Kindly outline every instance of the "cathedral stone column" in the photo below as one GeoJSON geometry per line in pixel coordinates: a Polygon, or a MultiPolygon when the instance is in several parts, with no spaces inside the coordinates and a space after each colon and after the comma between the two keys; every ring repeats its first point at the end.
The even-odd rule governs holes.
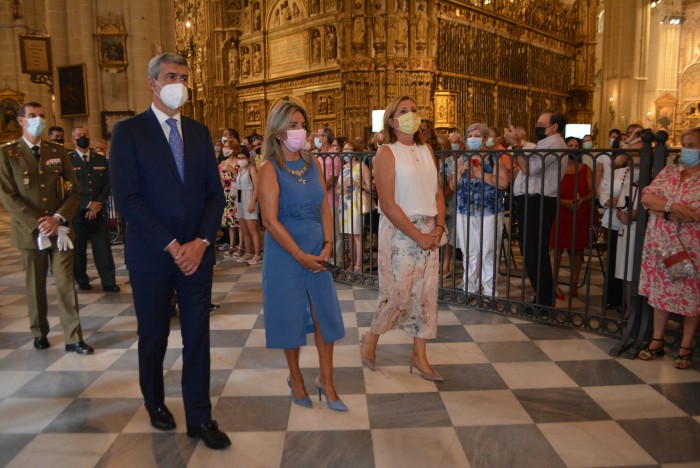
{"type": "Polygon", "coordinates": [[[648,70],[649,2],[645,0],[606,0],[605,4],[604,21],[602,69],[602,82],[600,128],[601,136],[607,137],[607,132],[612,128],[617,127],[624,131],[630,123],[641,121],[646,114],[644,102],[648,70]]]}

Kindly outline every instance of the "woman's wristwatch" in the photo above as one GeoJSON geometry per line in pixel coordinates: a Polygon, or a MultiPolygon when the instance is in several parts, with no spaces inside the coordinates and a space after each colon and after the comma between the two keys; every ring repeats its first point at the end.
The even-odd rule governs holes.
{"type": "Polygon", "coordinates": [[[673,203],[671,200],[667,201],[665,206],[664,209],[664,216],[663,214],[664,219],[668,220],[670,216],[671,212],[671,207],[673,203]]]}

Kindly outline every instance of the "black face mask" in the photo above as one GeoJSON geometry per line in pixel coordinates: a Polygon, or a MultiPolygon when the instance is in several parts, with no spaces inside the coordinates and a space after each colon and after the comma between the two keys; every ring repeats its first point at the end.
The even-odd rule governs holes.
{"type": "Polygon", "coordinates": [[[64,139],[62,138],[56,138],[58,139],[53,139],[52,141],[59,144],[64,144],[64,139]]]}
{"type": "Polygon", "coordinates": [[[76,141],[77,146],[83,149],[85,149],[89,148],[90,140],[88,137],[83,136],[79,138],[76,141]]]}
{"type": "Polygon", "coordinates": [[[547,137],[546,132],[546,127],[536,127],[535,130],[535,135],[538,141],[543,139],[547,137]]]}

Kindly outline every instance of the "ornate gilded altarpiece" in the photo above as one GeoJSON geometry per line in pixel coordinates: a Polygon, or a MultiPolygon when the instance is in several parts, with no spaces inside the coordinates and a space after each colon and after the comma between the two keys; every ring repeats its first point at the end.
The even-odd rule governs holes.
{"type": "Polygon", "coordinates": [[[470,123],[478,121],[503,128],[510,113],[514,122],[531,130],[539,111],[549,108],[565,111],[571,121],[590,121],[593,83],[596,0],[482,0],[460,1],[414,0],[176,0],[176,38],[179,50],[190,59],[192,98],[186,112],[205,122],[214,134],[229,126],[244,134],[263,131],[269,109],[280,100],[290,99],[306,106],[313,126],[329,125],[339,134],[350,136],[369,134],[371,109],[383,109],[391,98],[406,94],[415,98],[423,116],[437,119],[439,130],[463,129],[470,123]]]}

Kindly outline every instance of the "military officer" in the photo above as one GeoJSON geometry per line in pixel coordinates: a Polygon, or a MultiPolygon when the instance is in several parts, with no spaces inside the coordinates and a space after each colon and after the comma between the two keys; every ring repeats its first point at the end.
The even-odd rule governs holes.
{"type": "Polygon", "coordinates": [[[105,203],[110,195],[109,164],[105,157],[90,149],[90,140],[88,131],[85,127],[79,126],[72,129],[72,139],[75,149],[69,153],[71,160],[81,191],[80,207],[73,221],[76,239],[74,276],[81,290],[92,290],[87,273],[87,244],[91,242],[94,261],[101,280],[103,290],[107,292],[118,293],[120,289],[115,280],[115,266],[112,254],[109,233],[109,221],[105,203]]]}
{"type": "Polygon", "coordinates": [[[69,158],[65,149],[62,145],[40,140],[46,125],[44,110],[39,102],[26,102],[20,108],[17,120],[23,131],[22,137],[16,141],[0,147],[0,200],[11,215],[11,243],[19,249],[26,273],[27,296],[31,331],[34,337],[34,347],[41,350],[49,347],[48,333],[46,281],[48,270],[51,264],[56,285],[59,315],[65,338],[65,351],[91,355],[95,350],[83,341],[78,311],[77,297],[73,283],[73,258],[72,241],[74,237],[70,229],[70,220],[74,217],[80,203],[80,190],[69,158]]]}

